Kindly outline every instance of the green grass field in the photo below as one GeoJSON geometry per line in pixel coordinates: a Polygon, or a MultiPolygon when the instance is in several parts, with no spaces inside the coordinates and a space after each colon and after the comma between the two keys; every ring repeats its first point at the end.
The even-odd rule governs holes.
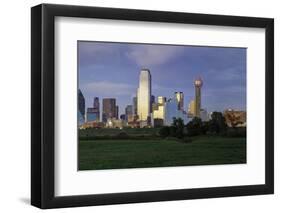
{"type": "Polygon", "coordinates": [[[215,136],[199,136],[192,138],[192,143],[183,143],[173,139],[137,140],[80,140],[79,145],[79,170],[115,169],[126,168],[137,168],[160,167],[177,166],[200,165],[231,164],[246,163],[246,138],[231,138],[215,136]]]}

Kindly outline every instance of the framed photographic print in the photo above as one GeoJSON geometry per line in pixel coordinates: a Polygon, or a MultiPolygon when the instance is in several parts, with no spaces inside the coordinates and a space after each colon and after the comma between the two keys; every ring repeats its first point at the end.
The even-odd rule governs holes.
{"type": "Polygon", "coordinates": [[[31,186],[31,204],[40,208],[52,208],[175,200],[268,194],[274,193],[274,20],[269,18],[246,17],[154,11],[43,4],[31,8],[32,95],[31,186]]]}

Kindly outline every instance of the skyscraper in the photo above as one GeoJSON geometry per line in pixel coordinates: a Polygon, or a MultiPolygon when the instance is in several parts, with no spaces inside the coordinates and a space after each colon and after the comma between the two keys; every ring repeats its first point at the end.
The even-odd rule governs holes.
{"type": "Polygon", "coordinates": [[[131,105],[127,105],[125,109],[125,114],[128,115],[133,115],[133,106],[131,105]]]}
{"type": "Polygon", "coordinates": [[[201,78],[197,78],[199,79],[196,79],[194,83],[195,87],[195,115],[193,116],[197,117],[200,117],[201,103],[201,87],[203,86],[203,82],[201,78]]]}
{"type": "Polygon", "coordinates": [[[196,101],[192,100],[189,102],[187,113],[188,111],[188,116],[190,117],[194,117],[195,115],[195,102],[196,101]]]}
{"type": "Polygon", "coordinates": [[[77,110],[78,114],[78,120],[79,126],[83,124],[84,124],[85,120],[85,99],[80,89],[78,91],[78,112],[77,110]]]}
{"type": "Polygon", "coordinates": [[[178,103],[178,110],[183,110],[184,106],[184,96],[183,92],[175,92],[175,97],[178,103]]]}
{"type": "Polygon", "coordinates": [[[102,120],[103,122],[107,122],[107,119],[112,118],[119,118],[117,117],[116,116],[116,108],[117,110],[116,103],[116,99],[112,98],[104,98],[103,101],[103,105],[102,120]]]}
{"type": "Polygon", "coordinates": [[[133,121],[133,105],[127,105],[125,109],[126,120],[129,121],[133,121]]]}
{"type": "Polygon", "coordinates": [[[133,97],[133,114],[136,115],[137,115],[137,97],[133,97]]]}
{"type": "Polygon", "coordinates": [[[98,111],[100,106],[99,102],[99,98],[97,97],[96,97],[95,96],[93,104],[93,108],[98,109],[98,111]]]}
{"type": "Polygon", "coordinates": [[[152,112],[152,107],[155,102],[155,96],[153,95],[151,95],[150,106],[150,112],[152,112]]]}
{"type": "Polygon", "coordinates": [[[78,109],[82,116],[85,117],[85,99],[80,89],[78,91],[78,109]]]}
{"type": "Polygon", "coordinates": [[[148,121],[148,117],[150,116],[151,108],[151,75],[149,70],[147,69],[142,69],[140,73],[139,82],[138,92],[137,99],[137,110],[140,122],[141,121],[148,121]]]}
{"type": "Polygon", "coordinates": [[[166,101],[166,97],[160,96],[158,96],[158,104],[164,104],[166,101]]]}
{"type": "Polygon", "coordinates": [[[95,110],[95,109],[91,107],[92,108],[87,108],[87,112],[86,119],[87,117],[87,122],[98,121],[99,121],[99,116],[95,110]]]}
{"type": "Polygon", "coordinates": [[[93,107],[91,107],[87,108],[87,112],[86,119],[87,117],[87,122],[95,121],[99,122],[100,120],[100,109],[99,98],[97,97],[95,97],[93,103],[93,107]]]}
{"type": "Polygon", "coordinates": [[[114,116],[117,120],[119,116],[119,107],[120,106],[116,105],[115,112],[115,116],[114,116]]]}
{"type": "Polygon", "coordinates": [[[99,98],[97,97],[94,98],[93,107],[93,112],[96,113],[97,121],[101,120],[100,119],[100,107],[99,98]]]}
{"type": "Polygon", "coordinates": [[[165,102],[164,124],[168,126],[169,126],[173,123],[173,119],[176,118],[181,118],[183,121],[185,125],[188,121],[187,115],[182,110],[178,110],[178,102],[176,97],[170,99],[165,102]]]}

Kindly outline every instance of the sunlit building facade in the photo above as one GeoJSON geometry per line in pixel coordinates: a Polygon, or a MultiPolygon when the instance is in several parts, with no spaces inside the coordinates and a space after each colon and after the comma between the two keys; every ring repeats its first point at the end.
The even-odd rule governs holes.
{"type": "Polygon", "coordinates": [[[224,111],[223,114],[225,118],[226,123],[228,127],[246,127],[246,111],[243,111],[231,109],[228,109],[224,111]]]}
{"type": "Polygon", "coordinates": [[[183,92],[175,92],[175,97],[178,103],[178,110],[184,110],[184,96],[183,92]]]}
{"type": "Polygon", "coordinates": [[[162,96],[158,96],[158,104],[164,104],[166,101],[166,97],[162,96]]]}
{"type": "Polygon", "coordinates": [[[139,84],[137,98],[137,113],[140,121],[144,123],[148,121],[150,116],[151,108],[151,75],[149,70],[147,69],[142,69],[140,73],[139,80],[139,84]]]}
{"type": "Polygon", "coordinates": [[[193,100],[191,100],[188,105],[188,110],[187,108],[188,116],[189,117],[194,117],[195,113],[195,101],[193,100]]]}

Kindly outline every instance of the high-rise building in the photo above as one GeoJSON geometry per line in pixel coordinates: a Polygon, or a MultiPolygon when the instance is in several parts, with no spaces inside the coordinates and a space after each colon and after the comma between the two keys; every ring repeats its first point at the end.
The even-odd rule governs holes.
{"type": "Polygon", "coordinates": [[[151,95],[150,106],[150,112],[154,111],[152,109],[152,107],[155,102],[155,96],[153,95],[151,95]]]}
{"type": "Polygon", "coordinates": [[[203,122],[208,121],[209,120],[208,115],[208,114],[207,110],[203,109],[201,109],[200,112],[200,117],[203,122]]]}
{"type": "Polygon", "coordinates": [[[99,120],[99,113],[97,113],[96,109],[92,107],[88,108],[87,109],[87,116],[86,114],[87,122],[97,121],[96,122],[100,121],[99,120]]]}
{"type": "Polygon", "coordinates": [[[178,110],[178,103],[176,97],[175,97],[166,101],[165,106],[165,111],[164,124],[168,126],[169,126],[173,123],[173,119],[176,118],[181,118],[185,125],[188,121],[188,118],[185,112],[181,110],[178,110]]]}
{"type": "Polygon", "coordinates": [[[189,102],[187,113],[188,111],[188,116],[190,117],[194,117],[195,115],[195,102],[196,101],[192,100],[189,102]]]}
{"type": "Polygon", "coordinates": [[[100,98],[96,97],[95,96],[93,104],[93,108],[98,109],[99,111],[100,106],[99,99],[100,98]]]}
{"type": "Polygon", "coordinates": [[[140,121],[144,121],[145,122],[149,120],[149,118],[151,110],[151,75],[149,70],[147,69],[142,69],[140,73],[139,82],[138,92],[137,99],[137,110],[139,118],[140,121]]]}
{"type": "Polygon", "coordinates": [[[194,83],[195,87],[195,115],[193,116],[197,117],[200,117],[201,103],[201,89],[203,85],[203,82],[201,78],[197,78],[199,79],[196,79],[194,83]]]}
{"type": "Polygon", "coordinates": [[[119,116],[119,107],[120,106],[116,105],[115,112],[115,116],[114,116],[117,120],[119,116]]]}
{"type": "Polygon", "coordinates": [[[97,121],[100,121],[100,107],[99,98],[97,97],[95,97],[93,103],[93,112],[97,114],[96,115],[97,121]]]}
{"type": "Polygon", "coordinates": [[[184,96],[183,92],[175,92],[175,97],[178,103],[178,110],[184,110],[184,96]]]}
{"type": "Polygon", "coordinates": [[[131,105],[127,105],[125,109],[125,114],[128,115],[133,115],[133,106],[131,105]]]}
{"type": "Polygon", "coordinates": [[[133,97],[133,114],[136,115],[137,115],[137,97],[133,97]]]}
{"type": "Polygon", "coordinates": [[[158,104],[164,104],[166,101],[166,97],[162,96],[158,96],[158,104]]]}
{"type": "Polygon", "coordinates": [[[102,121],[104,122],[108,122],[106,121],[110,118],[117,118],[118,120],[118,117],[116,117],[116,108],[117,110],[116,103],[116,99],[114,98],[104,98],[103,100],[103,104],[101,105],[103,105],[102,109],[103,107],[102,116],[102,121]]]}
{"type": "Polygon", "coordinates": [[[80,89],[78,91],[78,109],[80,113],[82,116],[83,117],[85,118],[85,99],[80,89]]]}
{"type": "Polygon", "coordinates": [[[153,119],[163,119],[164,121],[165,115],[165,106],[164,104],[162,105],[158,105],[157,109],[154,109],[153,114],[153,119]]]}
{"type": "Polygon", "coordinates": [[[78,111],[77,109],[78,115],[77,113],[78,117],[78,120],[79,126],[83,125],[85,122],[85,99],[80,89],[78,91],[78,111]]]}

